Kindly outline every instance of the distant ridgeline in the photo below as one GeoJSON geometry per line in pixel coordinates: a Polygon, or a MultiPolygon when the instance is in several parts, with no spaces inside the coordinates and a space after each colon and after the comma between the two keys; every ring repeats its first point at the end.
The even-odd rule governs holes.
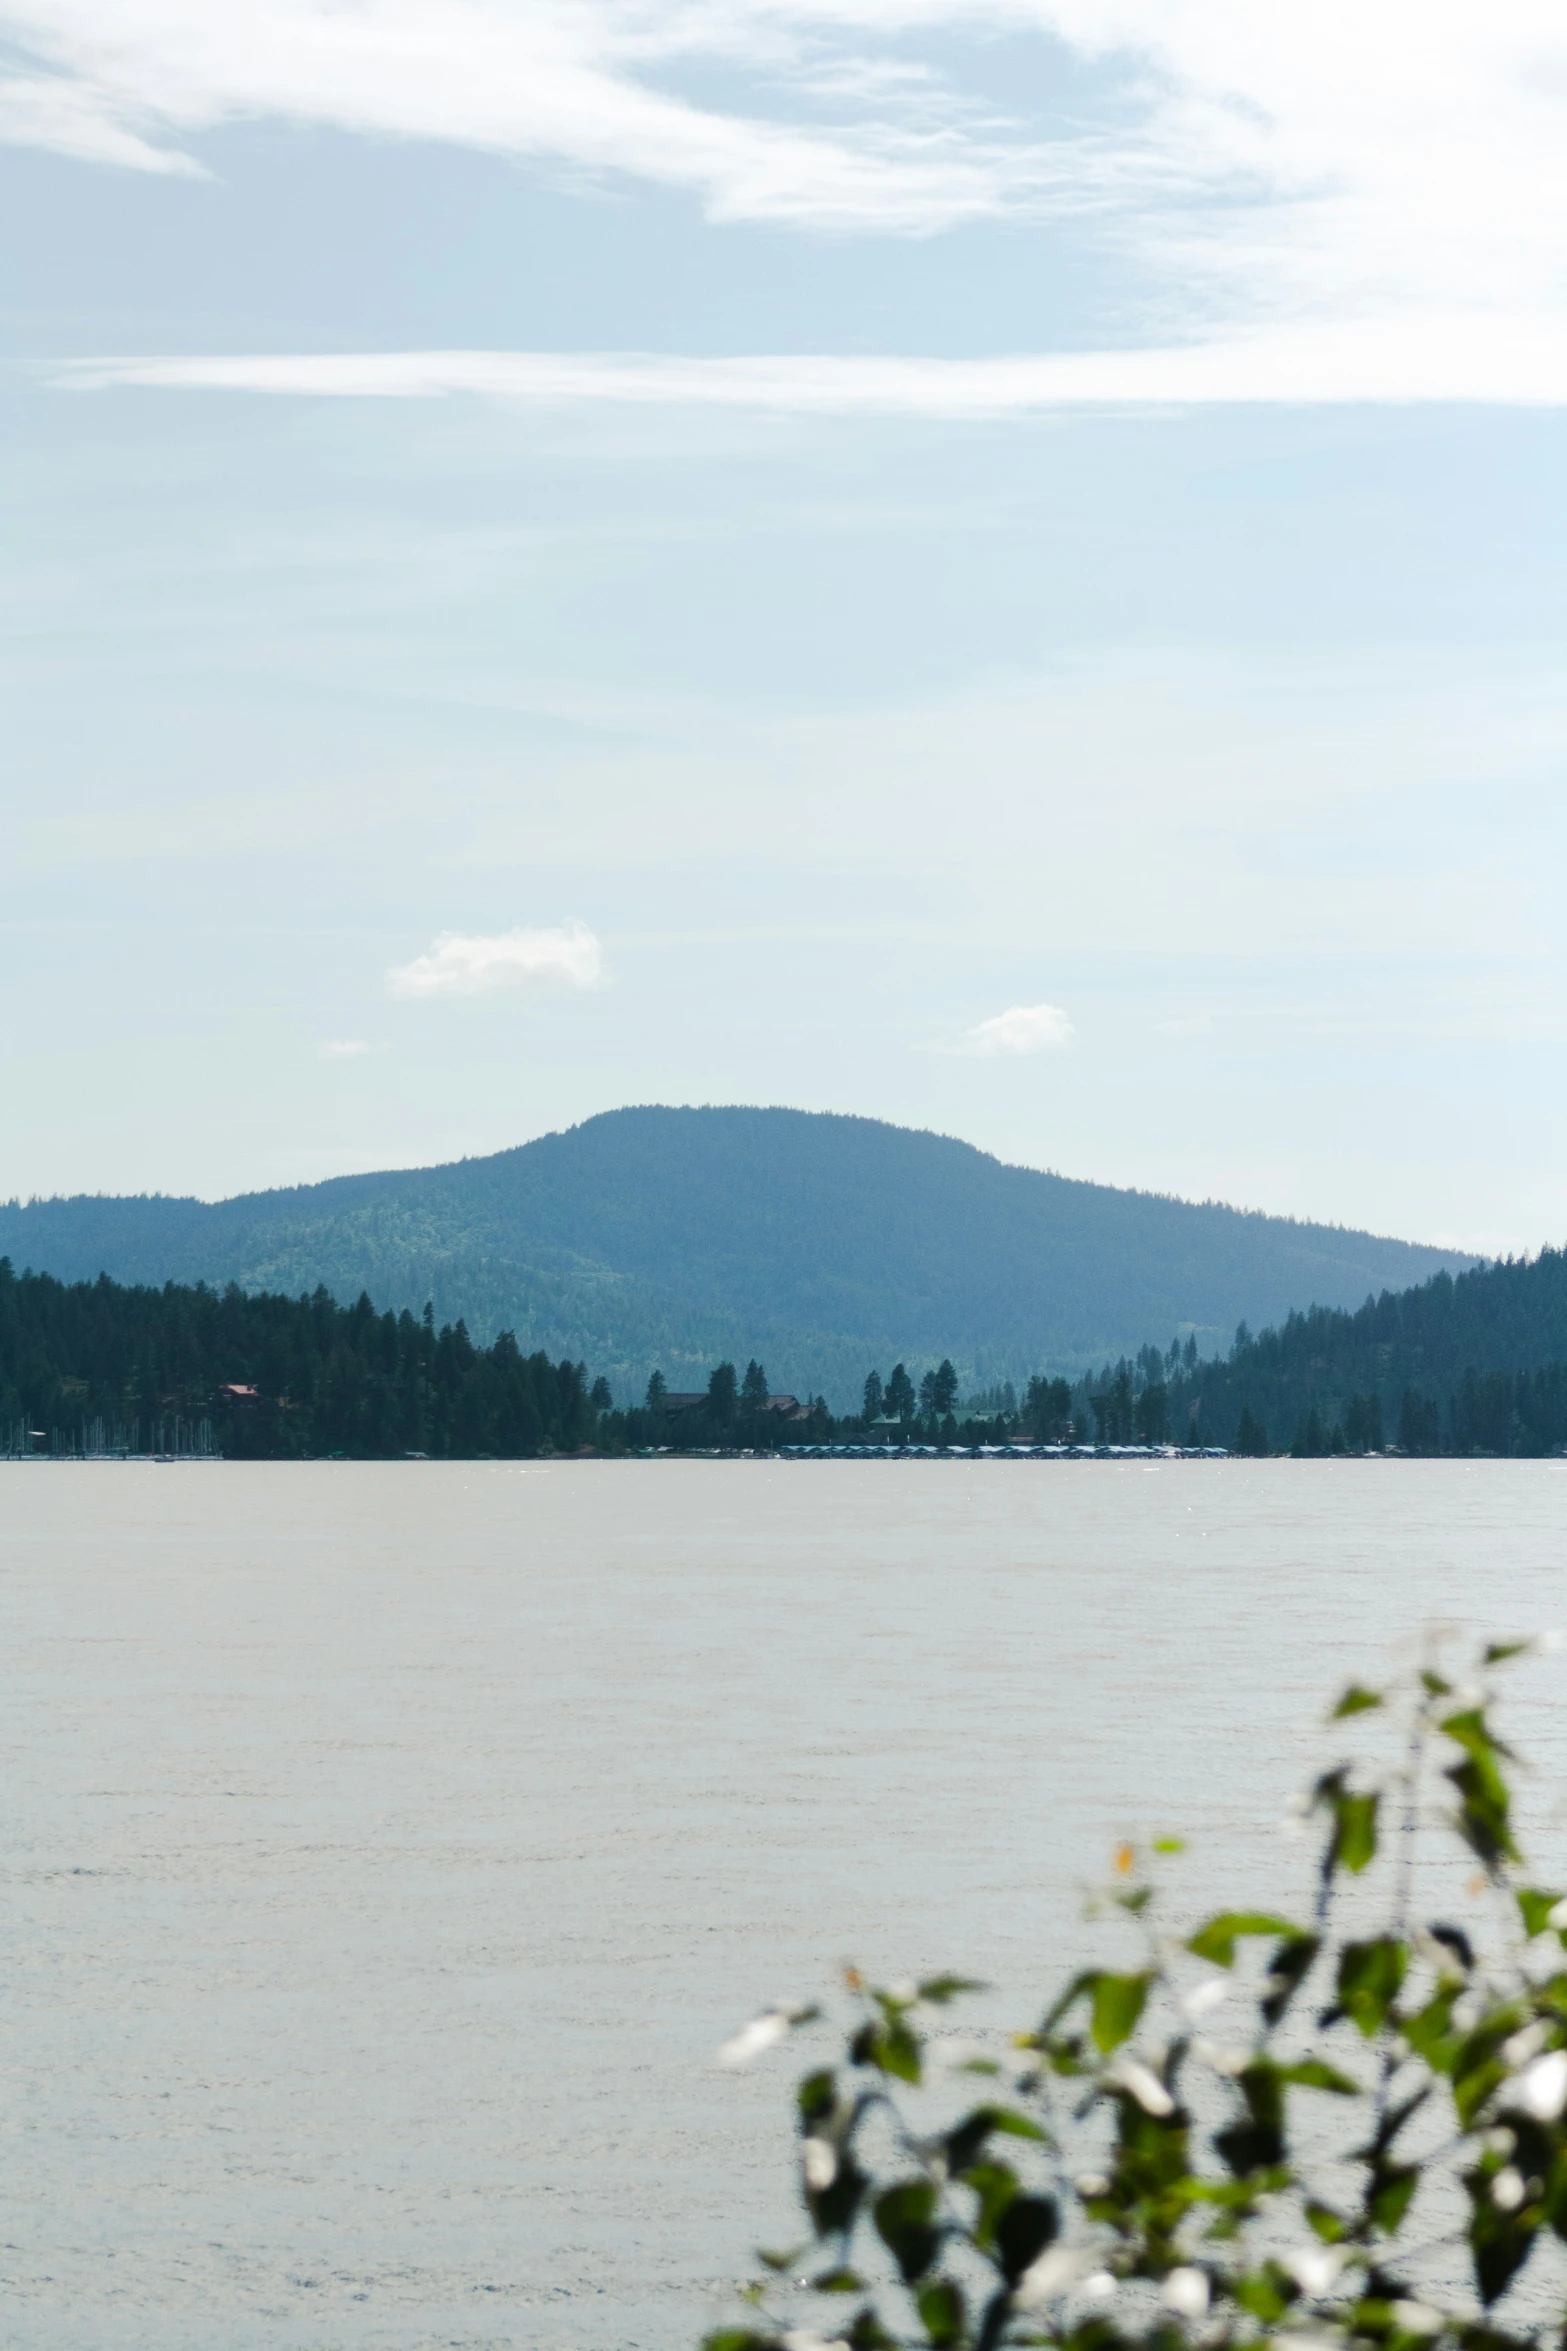
{"type": "Polygon", "coordinates": [[[1473,1261],[1387,1238],[1087,1183],[1004,1163],[958,1140],[864,1119],[780,1108],[639,1108],[617,1110],[506,1152],[440,1167],[381,1172],[219,1201],[88,1196],[0,1205],[0,1256],[66,1280],[205,1283],[296,1296],[323,1286],[345,1305],[366,1291],[379,1305],[464,1325],[477,1342],[512,1330],[525,1353],[589,1362],[625,1405],[640,1401],[655,1366],[678,1391],[703,1387],[715,1362],[759,1356],[792,1388],[820,1390],[840,1413],[857,1407],[868,1367],[903,1359],[915,1378],[950,1357],[968,1393],[1024,1382],[1041,1369],[1073,1377],[1174,1330],[1212,1358],[1245,1315],[1256,1328],[1311,1304],[1343,1307],[1473,1261]]]}
{"type": "Polygon", "coordinates": [[[514,1457],[575,1448],[593,1437],[598,1420],[582,1366],[521,1353],[509,1335],[476,1349],[460,1325],[436,1331],[430,1318],[376,1313],[366,1297],[344,1309],[323,1292],[300,1299],[189,1287],[123,1287],[106,1279],[67,1286],[46,1275],[16,1275],[8,1259],[0,1258],[0,1452],[205,1451],[190,1435],[208,1425],[214,1448],[233,1458],[294,1458],[308,1455],[514,1457]]]}
{"type": "Polygon", "coordinates": [[[1180,1440],[1199,1430],[1203,1440],[1242,1451],[1357,1452],[1395,1444],[1412,1453],[1539,1455],[1567,1446],[1567,1252],[1546,1249],[1533,1261],[1505,1261],[1451,1277],[1445,1272],[1416,1287],[1370,1299],[1355,1312],[1314,1307],[1254,1336],[1242,1325],[1227,1359],[1197,1362],[1150,1348],[1086,1384],[1080,1393],[1109,1442],[1153,1427],[1180,1440]]]}

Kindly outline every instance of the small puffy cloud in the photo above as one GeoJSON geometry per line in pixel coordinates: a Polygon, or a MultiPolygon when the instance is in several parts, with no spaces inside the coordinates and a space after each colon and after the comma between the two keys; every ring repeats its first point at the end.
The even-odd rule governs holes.
{"type": "Polygon", "coordinates": [[[1075,1041],[1074,1026],[1062,1008],[1047,1004],[1013,1007],[975,1026],[964,1038],[961,1049],[968,1054],[983,1057],[1018,1057],[1065,1049],[1075,1041]]]}
{"type": "Polygon", "coordinates": [[[318,1051],[321,1058],[329,1060],[346,1060],[369,1054],[373,1047],[365,1040],[327,1040],[319,1044],[318,1051]]]}
{"type": "Polygon", "coordinates": [[[386,986],[392,996],[409,1000],[480,995],[511,988],[547,986],[585,988],[597,985],[602,976],[602,956],[598,939],[584,924],[573,920],[549,929],[516,929],[496,935],[440,934],[426,953],[386,974],[386,986]]]}

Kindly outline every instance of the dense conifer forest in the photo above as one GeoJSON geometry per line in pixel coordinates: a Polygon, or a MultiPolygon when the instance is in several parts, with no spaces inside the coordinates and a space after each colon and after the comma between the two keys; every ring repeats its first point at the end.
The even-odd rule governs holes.
{"type": "Polygon", "coordinates": [[[300,1298],[191,1286],[125,1287],[107,1280],[72,1284],[15,1269],[0,1257],[0,1450],[38,1453],[219,1451],[230,1457],[512,1457],[573,1450],[593,1437],[598,1419],[582,1365],[521,1353],[509,1334],[476,1348],[460,1323],[437,1330],[430,1315],[377,1313],[366,1296],[344,1308],[322,1291],[300,1298]]]}
{"type": "Polygon", "coordinates": [[[1242,1325],[1226,1357],[1203,1360],[1192,1336],[1143,1349],[1077,1381],[1036,1373],[1020,1395],[1006,1382],[968,1396],[952,1359],[869,1371],[858,1410],[834,1417],[821,1396],[773,1393],[761,1362],[717,1364],[701,1388],[677,1393],[656,1369],[637,1405],[616,1407],[608,1382],[581,1362],[523,1353],[510,1333],[478,1347],[460,1321],[437,1328],[432,1311],[378,1312],[365,1294],[346,1308],[321,1289],[305,1297],[180,1285],[126,1287],[107,1279],[69,1284],[0,1262],[0,1453],[217,1451],[231,1457],[509,1458],[568,1452],[773,1450],[785,1445],[1217,1445],[1239,1452],[1539,1455],[1567,1448],[1567,1252],[1545,1250],[1535,1261],[1508,1261],[1370,1300],[1354,1313],[1314,1308],[1254,1336],[1242,1325]]]}
{"type": "Polygon", "coordinates": [[[1355,1312],[1313,1307],[1253,1336],[1243,1323],[1226,1358],[1197,1362],[1194,1350],[1172,1349],[1162,1361],[1154,1348],[1085,1384],[1084,1397],[1098,1399],[1106,1436],[1130,1440],[1138,1420],[1182,1441],[1193,1435],[1247,1453],[1290,1451],[1305,1455],[1398,1448],[1412,1454],[1542,1455],[1567,1446],[1567,1251],[1546,1249],[1535,1259],[1505,1261],[1369,1299],[1355,1312]]]}

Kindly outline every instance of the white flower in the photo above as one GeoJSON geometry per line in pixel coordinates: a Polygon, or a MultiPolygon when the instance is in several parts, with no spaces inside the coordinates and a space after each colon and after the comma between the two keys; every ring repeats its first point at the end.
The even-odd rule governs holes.
{"type": "Polygon", "coordinates": [[[828,2140],[812,2136],[803,2141],[801,2153],[803,2174],[806,2186],[813,2193],[822,2193],[831,2186],[837,2175],[838,2163],[836,2151],[828,2140]]]}
{"type": "Polygon", "coordinates": [[[1339,2339],[1332,2334],[1303,2331],[1278,2332],[1272,2339],[1273,2351],[1339,2351],[1339,2339]]]}
{"type": "Polygon", "coordinates": [[[1014,2295],[1016,2306],[1025,2311],[1040,2307],[1068,2292],[1093,2265],[1094,2255],[1084,2249],[1055,2246],[1046,2250],[1023,2275],[1014,2295]]]}
{"type": "Polygon", "coordinates": [[[1559,1931],[1567,1927],[1567,1897],[1555,1903],[1547,1914],[1546,1923],[1549,1928],[1559,1931]]]}
{"type": "Polygon", "coordinates": [[[1149,2066],[1133,2056],[1123,2055],[1117,2058],[1107,2072],[1107,2079],[1115,2086],[1125,2090],[1153,2117],[1163,2119],[1174,2112],[1174,2102],[1169,2093],[1149,2066]]]}
{"type": "Polygon", "coordinates": [[[1558,2049],[1537,2057],[1513,2080],[1511,2095],[1514,2101],[1532,2119],[1542,2122],[1556,2122],[1567,2105],[1567,2050],[1558,2049]]]}
{"type": "Polygon", "coordinates": [[[1077,2176],[1073,2184],[1077,2193],[1083,2199],[1097,2199],[1109,2194],[1110,2180],[1103,2174],[1086,2172],[1077,2176]]]}
{"type": "Polygon", "coordinates": [[[793,2329],[784,2333],[780,2340],[784,2351],[850,2351],[850,2347],[843,2338],[825,2338],[812,2329],[793,2329]]]}
{"type": "Polygon", "coordinates": [[[1446,2323],[1443,2313],[1427,2305],[1413,2300],[1397,2300],[1392,2305],[1392,2314],[1398,2325],[1408,2332],[1432,2336],[1442,2333],[1446,2323]]]}
{"type": "Polygon", "coordinates": [[[1485,2150],[1506,2158],[1511,2156],[1516,2148],[1516,2134],[1504,2125],[1487,2130],[1481,2137],[1481,2144],[1485,2150]]]}
{"type": "Polygon", "coordinates": [[[1205,2272],[1193,2266],[1181,2265],[1167,2273],[1161,2285],[1161,2303],[1177,2315],[1195,2323],[1207,2315],[1210,2301],[1209,2282],[1205,2272]]]}
{"type": "Polygon", "coordinates": [[[1346,2248],[1312,2243],[1284,2255],[1284,2266],[1302,2292],[1313,2299],[1332,2291],[1348,2257],[1346,2248]]]}
{"type": "Polygon", "coordinates": [[[1238,2077],[1251,2062],[1251,2052],[1242,2046],[1217,2044],[1199,2037],[1193,2044],[1194,2054],[1216,2071],[1231,2077],[1238,2077]]]}
{"type": "Polygon", "coordinates": [[[1549,2037],[1550,2028],[1545,2021],[1537,2019],[1502,2042],[1500,2054],[1505,2064],[1514,2069],[1520,2068],[1543,2049],[1549,2037]]]}
{"type": "Polygon", "coordinates": [[[1490,2198],[1494,2205],[1503,2212],[1515,2212],[1525,2201],[1526,2189],[1523,2177],[1516,2167],[1508,2166],[1499,2172],[1490,2183],[1490,2198]]]}
{"type": "Polygon", "coordinates": [[[1179,2006],[1186,2017],[1194,2022],[1209,2014],[1229,1998],[1232,1987],[1229,1978],[1223,1975],[1212,1975],[1191,1987],[1180,1999],[1179,2006]]]}
{"type": "Polygon", "coordinates": [[[745,2066],[774,2046],[786,2036],[791,2020],[790,2012],[774,2007],[755,2017],[717,2051],[718,2062],[729,2067],[745,2066]]]}
{"type": "Polygon", "coordinates": [[[1118,2289],[1116,2279],[1109,2271],[1101,2269],[1089,2274],[1083,2281],[1081,2291],[1084,2298],[1094,2302],[1105,2302],[1113,2299],[1118,2289]]]}

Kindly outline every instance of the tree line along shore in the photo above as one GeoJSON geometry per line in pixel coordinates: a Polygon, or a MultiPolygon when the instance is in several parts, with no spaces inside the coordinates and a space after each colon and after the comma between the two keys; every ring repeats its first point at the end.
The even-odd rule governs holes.
{"type": "Polygon", "coordinates": [[[756,1451],[839,1443],[897,1446],[1183,1446],[1256,1454],[1543,1455],[1567,1449],[1567,1253],[1549,1250],[1369,1300],[1356,1312],[1313,1308],[1254,1336],[1243,1323],[1226,1355],[1202,1359],[1191,1335],[1074,1376],[1049,1372],[968,1392],[953,1362],[869,1372],[857,1410],[834,1414],[822,1397],[774,1391],[760,1362],[718,1364],[698,1389],[678,1390],[656,1370],[637,1404],[619,1404],[586,1364],[525,1352],[509,1332],[478,1345],[460,1321],[437,1328],[433,1314],[378,1312],[366,1295],[345,1307],[321,1288],[302,1298],[193,1284],[66,1283],[0,1262],[0,1452],[11,1456],[211,1450],[232,1458],[518,1458],[577,1453],[756,1451]]]}

